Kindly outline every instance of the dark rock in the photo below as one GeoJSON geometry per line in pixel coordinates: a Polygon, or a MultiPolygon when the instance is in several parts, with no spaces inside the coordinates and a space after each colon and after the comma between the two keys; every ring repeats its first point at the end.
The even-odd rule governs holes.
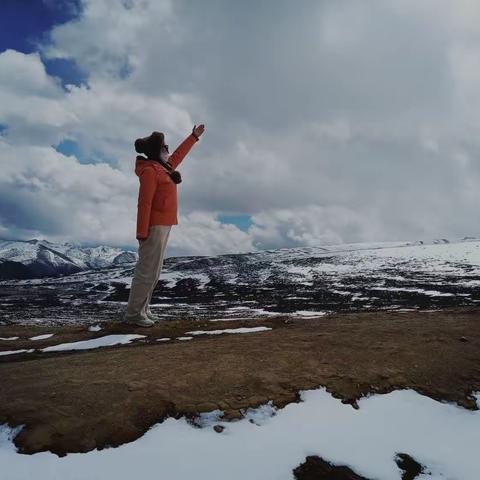
{"type": "Polygon", "coordinates": [[[409,455],[404,453],[398,453],[396,456],[395,461],[397,465],[400,469],[404,471],[402,475],[402,480],[414,480],[420,474],[424,473],[425,468],[415,460],[409,455]]]}
{"type": "Polygon", "coordinates": [[[296,480],[368,480],[367,478],[359,475],[352,471],[349,467],[343,466],[337,466],[330,463],[317,456],[307,456],[305,462],[294,469],[293,473],[296,480]]]}

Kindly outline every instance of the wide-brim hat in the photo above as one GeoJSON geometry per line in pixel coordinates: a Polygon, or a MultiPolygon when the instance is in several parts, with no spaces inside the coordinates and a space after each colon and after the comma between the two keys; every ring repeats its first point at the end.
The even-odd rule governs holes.
{"type": "Polygon", "coordinates": [[[161,146],[165,144],[165,137],[163,133],[157,131],[153,131],[149,136],[136,139],[134,144],[136,152],[139,153],[147,154],[147,157],[153,151],[158,151],[161,146]]]}

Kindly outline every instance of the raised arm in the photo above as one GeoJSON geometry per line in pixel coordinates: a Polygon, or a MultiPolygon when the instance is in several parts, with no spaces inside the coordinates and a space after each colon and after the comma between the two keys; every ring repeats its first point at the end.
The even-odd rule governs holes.
{"type": "Polygon", "coordinates": [[[157,179],[157,175],[153,167],[148,167],[143,170],[139,177],[140,181],[137,209],[137,217],[136,236],[137,240],[144,240],[148,237],[149,229],[149,224],[152,202],[156,189],[157,179]]]}
{"type": "Polygon", "coordinates": [[[176,149],[169,157],[168,161],[172,166],[173,169],[176,169],[195,143],[200,139],[193,134],[193,131],[176,149]]]}

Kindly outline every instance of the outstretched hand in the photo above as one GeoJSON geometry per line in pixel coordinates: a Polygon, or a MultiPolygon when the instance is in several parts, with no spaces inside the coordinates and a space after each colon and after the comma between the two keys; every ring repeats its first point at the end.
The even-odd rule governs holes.
{"type": "Polygon", "coordinates": [[[205,128],[204,124],[201,124],[198,126],[195,125],[193,128],[192,133],[198,137],[203,133],[205,128]]]}

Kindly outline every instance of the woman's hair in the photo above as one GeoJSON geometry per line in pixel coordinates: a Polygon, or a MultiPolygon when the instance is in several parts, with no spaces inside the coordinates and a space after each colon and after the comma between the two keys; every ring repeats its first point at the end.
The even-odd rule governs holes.
{"type": "Polygon", "coordinates": [[[164,144],[164,135],[162,132],[154,131],[150,136],[136,139],[134,143],[136,153],[144,153],[148,158],[152,158],[156,159],[160,157],[160,152],[161,148],[164,144]]]}

